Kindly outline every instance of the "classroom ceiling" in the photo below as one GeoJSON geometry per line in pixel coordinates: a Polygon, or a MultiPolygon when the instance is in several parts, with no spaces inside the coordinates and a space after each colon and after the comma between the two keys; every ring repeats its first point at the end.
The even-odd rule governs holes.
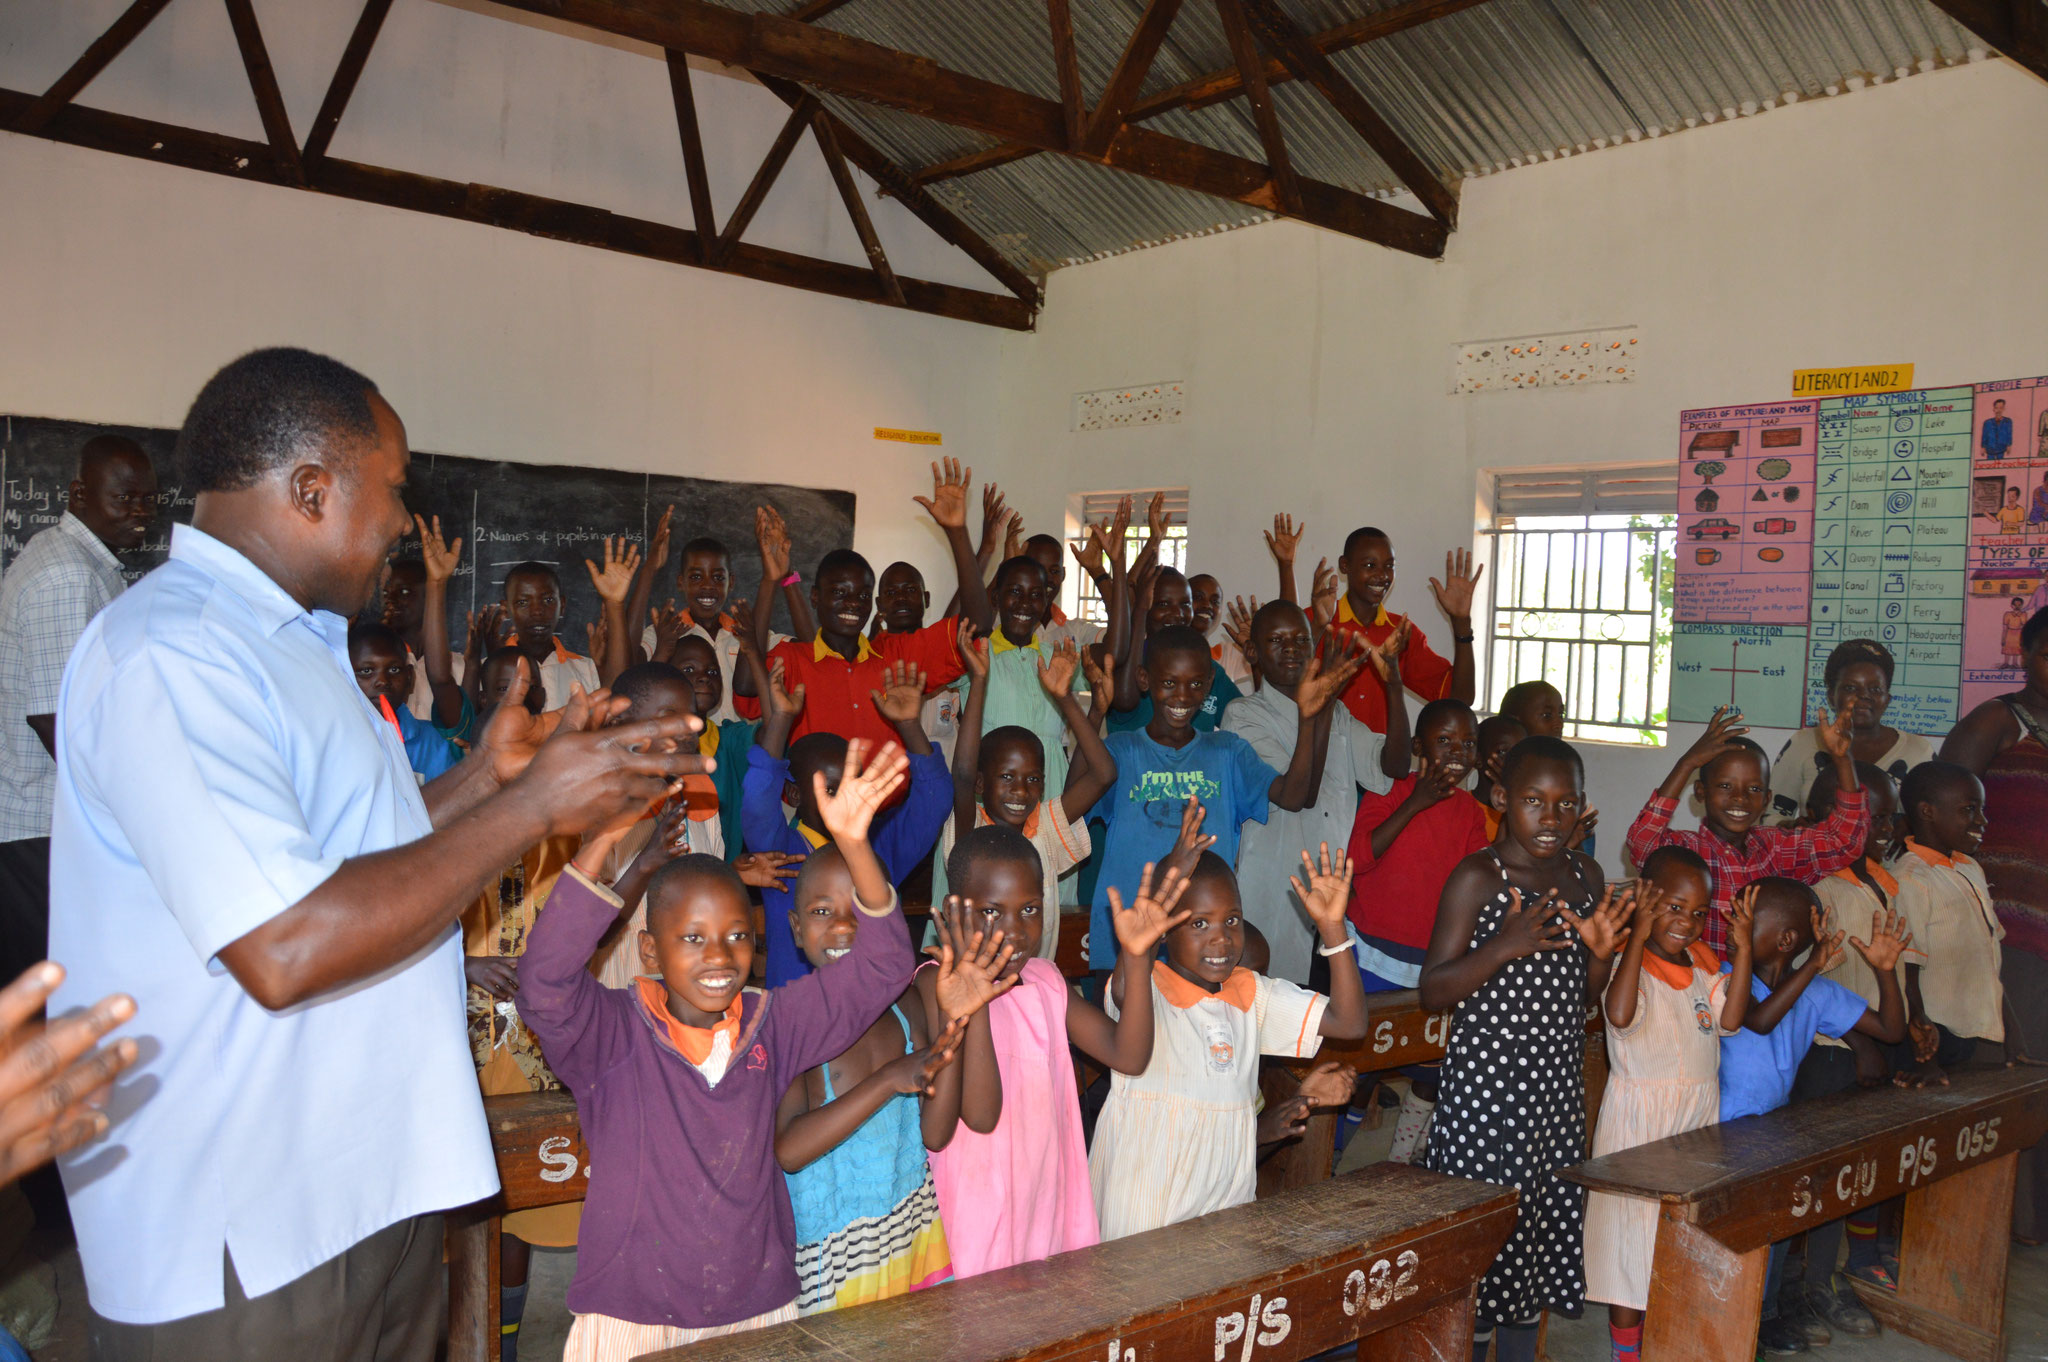
{"type": "MultiPolygon", "coordinates": [[[[1328,52],[1331,62],[1444,183],[1751,114],[1968,59],[1986,44],[1925,0],[1409,0],[1282,0],[1300,29],[1321,36],[1375,14],[1422,21],[1366,43],[1328,52]]],[[[924,186],[1019,265],[1032,274],[1166,241],[1267,220],[1273,213],[1063,156],[1040,154],[924,186]]],[[[1050,99],[1059,98],[1044,4],[1031,0],[845,0],[812,23],[935,60],[946,67],[1050,99]]],[[[1287,150],[1298,173],[1379,197],[1400,194],[1402,182],[1316,89],[1297,79],[1271,88],[1287,150]]],[[[912,174],[1000,145],[998,138],[827,92],[824,102],[912,174]]],[[[1172,20],[1137,102],[1209,73],[1231,72],[1232,54],[1212,0],[1189,0],[1172,20]]],[[[1144,0],[1071,0],[1078,63],[1089,107],[1098,100],[1147,4],[1144,0]]],[[[1258,161],[1266,160],[1248,102],[1234,98],[1197,109],[1173,109],[1145,123],[1159,132],[1258,161]]],[[[726,0],[730,7],[789,15],[822,7],[785,0],[726,0]]]]}

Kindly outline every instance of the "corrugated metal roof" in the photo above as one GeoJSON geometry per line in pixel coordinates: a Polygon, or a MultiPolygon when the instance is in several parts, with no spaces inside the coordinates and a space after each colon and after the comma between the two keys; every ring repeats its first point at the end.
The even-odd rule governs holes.
{"type": "MultiPolygon", "coordinates": [[[[1983,43],[1925,0],[1493,0],[1332,56],[1332,61],[1424,162],[1450,182],[1854,89],[1984,55],[1983,43]]],[[[1048,153],[929,186],[931,191],[1021,267],[1035,273],[1170,240],[1264,221],[1270,213],[1048,153]]],[[[1041,0],[854,0],[818,21],[823,25],[1047,98],[1059,96],[1041,0]]],[[[1291,159],[1299,173],[1379,196],[1403,192],[1397,178],[1320,95],[1304,82],[1287,82],[1273,92],[1291,159]]],[[[909,171],[995,145],[991,138],[900,112],[827,95],[831,109],[909,171]]],[[[1144,85],[1147,95],[1232,64],[1214,4],[1186,0],[1144,85]]],[[[1144,6],[1143,0],[1071,0],[1083,85],[1091,105],[1105,85],[1144,6]]],[[[1152,129],[1263,162],[1265,156],[1246,103],[1239,99],[1147,120],[1152,129]]],[[[1396,0],[1279,0],[1290,16],[1310,34],[1395,6],[1396,0]]],[[[788,13],[793,0],[722,0],[733,8],[788,13]]]]}

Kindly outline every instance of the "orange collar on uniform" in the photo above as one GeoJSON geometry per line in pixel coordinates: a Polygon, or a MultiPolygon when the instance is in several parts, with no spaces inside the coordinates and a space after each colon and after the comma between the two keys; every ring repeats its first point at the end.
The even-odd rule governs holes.
{"type": "MultiPolygon", "coordinates": [[[[1360,623],[1349,601],[1348,593],[1340,595],[1334,622],[1356,625],[1360,623]]],[[[1376,615],[1368,627],[1380,627],[1392,623],[1395,618],[1381,604],[1376,609],[1376,615]]]]}
{"type": "Polygon", "coordinates": [[[1050,609],[1049,622],[1055,625],[1064,625],[1069,622],[1069,618],[1063,610],[1057,605],[1052,605],[1050,609]]]}
{"type": "Polygon", "coordinates": [[[1153,981],[1168,1004],[1179,1009],[1186,1009],[1208,1000],[1218,1000],[1239,1011],[1250,1012],[1256,1001],[1256,986],[1254,973],[1242,967],[1235,969],[1219,990],[1214,993],[1183,977],[1163,961],[1154,961],[1153,981]]]}
{"type": "Polygon", "coordinates": [[[650,1017],[680,1054],[693,1065],[702,1065],[711,1055],[716,1035],[721,1032],[727,1034],[729,1050],[737,1047],[742,1011],[743,995],[735,998],[716,1025],[709,1028],[688,1026],[678,1021],[668,1009],[665,988],[661,980],[646,975],[635,979],[634,984],[640,1000],[650,1017]]]}
{"type": "MultiPolygon", "coordinates": [[[[814,661],[822,662],[829,657],[844,661],[843,656],[825,642],[822,630],[814,636],[814,661]]],[[[857,656],[852,661],[856,664],[877,655],[867,635],[864,633],[858,636],[857,656]]]]}
{"type": "MultiPolygon", "coordinates": [[[[1874,858],[1865,858],[1864,866],[1878,886],[1888,895],[1896,895],[1899,890],[1898,882],[1882,863],[1874,858]]],[[[1832,873],[1834,877],[1860,885],[1864,882],[1855,872],[1854,867],[1845,867],[1832,873]]]]}
{"type": "Polygon", "coordinates": [[[1719,964],[1710,949],[1696,939],[1688,948],[1689,964],[1683,965],[1665,960],[1646,949],[1642,956],[1640,967],[1674,989],[1683,989],[1691,986],[1693,970],[1702,970],[1711,975],[1719,972],[1719,964]]]}
{"type": "MultiPolygon", "coordinates": [[[[1035,838],[1044,805],[1042,801],[1033,807],[1020,831],[1027,840],[1035,838]]],[[[978,803],[976,809],[978,827],[993,826],[995,821],[988,812],[986,806],[978,803]]]]}
{"type": "Polygon", "coordinates": [[[1965,856],[1950,856],[1929,848],[1909,836],[1905,841],[1906,848],[1929,866],[1952,867],[1971,858],[1965,856]]]}
{"type": "Polygon", "coordinates": [[[554,660],[560,663],[566,663],[578,659],[580,655],[576,654],[564,646],[558,636],[553,638],[554,660]]]}

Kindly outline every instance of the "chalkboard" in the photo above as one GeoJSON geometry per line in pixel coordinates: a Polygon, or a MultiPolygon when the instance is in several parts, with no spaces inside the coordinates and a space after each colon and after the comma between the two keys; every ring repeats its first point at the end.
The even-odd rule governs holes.
{"type": "MultiPolygon", "coordinates": [[[[563,581],[565,600],[564,642],[579,652],[586,647],[585,627],[599,616],[599,601],[583,562],[601,562],[605,536],[622,535],[644,547],[664,507],[674,505],[671,559],[654,586],[653,602],[664,603],[675,593],[681,545],[700,534],[718,537],[733,551],[733,596],[754,601],[760,594],[760,565],[753,538],[754,510],[765,503],[782,513],[792,541],[792,562],[808,577],[824,552],[853,544],[855,496],[850,492],[569,466],[499,462],[415,451],[406,501],[417,513],[440,517],[443,535],[463,538],[461,563],[450,589],[449,611],[457,648],[466,614],[499,598],[505,570],[528,559],[552,563],[563,581]]],[[[176,431],[33,417],[0,416],[0,571],[4,571],[31,536],[62,516],[80,445],[98,434],[127,435],[148,452],[156,466],[165,513],[141,550],[122,559],[131,580],[162,562],[168,550],[171,521],[190,521],[194,499],[173,459],[176,431]]],[[[396,552],[417,553],[417,540],[409,537],[396,552]]],[[[788,628],[786,613],[778,605],[777,628],[788,628]]]]}

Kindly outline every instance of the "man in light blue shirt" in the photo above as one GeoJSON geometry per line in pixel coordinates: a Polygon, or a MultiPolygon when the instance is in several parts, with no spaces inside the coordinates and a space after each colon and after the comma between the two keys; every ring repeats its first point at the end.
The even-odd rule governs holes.
{"type": "Polygon", "coordinates": [[[498,1186],[466,1036],[458,914],[490,878],[544,837],[595,829],[637,812],[702,762],[677,750],[694,719],[592,730],[613,708],[573,703],[551,739],[519,703],[502,705],[469,760],[420,789],[396,735],[364,698],[348,667],[345,618],[370,599],[386,553],[409,523],[401,498],[408,459],[403,425],[367,379],[336,362],[298,350],[263,350],[236,360],[202,389],[179,436],[179,460],[198,491],[192,526],[176,529],[169,560],[93,620],[76,647],[59,698],[51,947],[72,971],[53,999],[52,1012],[121,987],[135,997],[142,1059],[111,1099],[108,1140],[63,1162],[101,1362],[167,1357],[429,1362],[442,1277],[440,1211],[489,1196],[498,1186]]]}

